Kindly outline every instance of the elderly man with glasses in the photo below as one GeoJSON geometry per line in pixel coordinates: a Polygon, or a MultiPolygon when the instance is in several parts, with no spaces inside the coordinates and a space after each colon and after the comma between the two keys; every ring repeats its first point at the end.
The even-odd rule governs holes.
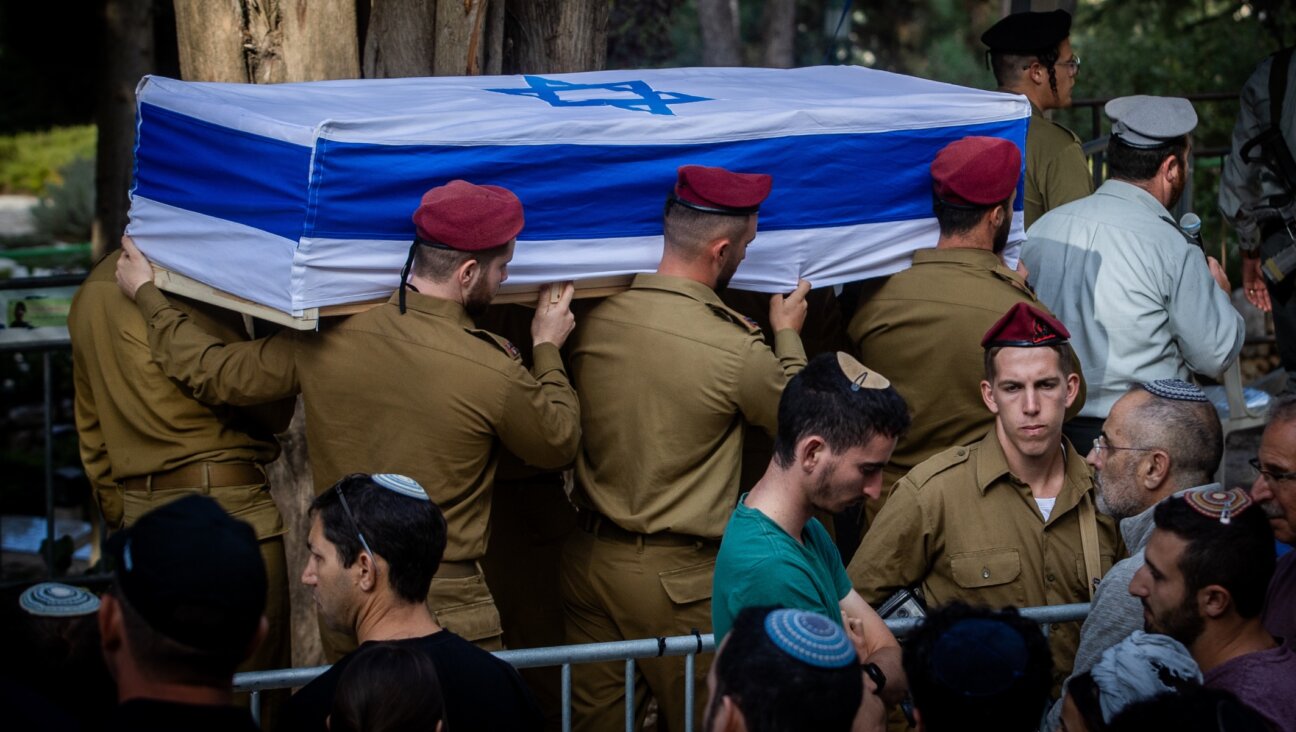
{"type": "MultiPolygon", "coordinates": [[[[1285,395],[1271,405],[1269,422],[1264,431],[1257,457],[1250,461],[1255,473],[1251,494],[1268,516],[1277,541],[1290,546],[1296,543],[1296,395],[1285,395]]],[[[1270,584],[1263,613],[1264,624],[1269,633],[1291,645],[1296,645],[1296,551],[1287,551],[1279,560],[1270,584]]]]}
{"type": "MultiPolygon", "coordinates": [[[[1153,529],[1153,508],[1166,497],[1199,486],[1219,487],[1211,481],[1222,458],[1224,445],[1218,413],[1199,387],[1178,379],[1163,379],[1134,386],[1115,402],[1086,461],[1094,468],[1098,510],[1120,522],[1120,531],[1131,556],[1115,564],[1103,578],[1093,598],[1091,612],[1083,625],[1072,676],[1089,671],[1107,649],[1144,626],[1142,605],[1128,590],[1131,579],[1144,562],[1144,548],[1153,529]]],[[[1051,710],[1050,719],[1055,726],[1063,707],[1060,699],[1051,710]]]]}

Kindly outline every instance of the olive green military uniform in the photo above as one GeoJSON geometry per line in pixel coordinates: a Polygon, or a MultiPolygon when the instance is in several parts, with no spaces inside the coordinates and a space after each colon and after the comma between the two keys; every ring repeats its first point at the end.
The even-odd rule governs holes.
{"type": "Polygon", "coordinates": [[[1067,128],[1045,117],[1040,109],[1032,103],[1032,112],[1026,140],[1026,173],[1024,203],[1024,223],[1028,228],[1043,214],[1066,203],[1092,194],[1094,190],[1092,174],[1082,149],[1080,138],[1067,128]]]}
{"type": "MultiPolygon", "coordinates": [[[[120,253],[114,253],[98,263],[74,297],[68,321],[72,341],[75,411],[82,460],[109,531],[129,526],[150,510],[184,496],[197,493],[208,495],[233,516],[250,524],[258,535],[268,579],[266,616],[270,621],[268,638],[242,668],[259,670],[291,667],[291,637],[282,520],[267,485],[263,466],[276,458],[281,450],[273,434],[286,428],[292,413],[292,400],[250,409],[206,405],[166,376],[151,358],[145,321],[115,282],[115,269],[120,253]]],[[[169,304],[222,342],[236,342],[248,339],[240,315],[179,298],[169,304]]],[[[273,717],[274,704],[265,709],[273,717]]]]}
{"type": "MultiPolygon", "coordinates": [[[[573,461],[579,440],[579,408],[556,346],[543,343],[534,350],[535,364],[530,372],[522,365],[517,349],[504,339],[476,328],[460,303],[407,292],[407,313],[399,313],[396,293],[386,303],[322,328],[319,334],[286,331],[266,339],[223,347],[168,304],[156,287],[146,283],[137,294],[137,304],[150,323],[149,344],[166,373],[190,386],[198,398],[211,403],[251,404],[300,392],[305,398],[308,441],[316,490],[322,491],[350,472],[394,472],[417,479],[443,512],[448,526],[447,548],[429,594],[429,605],[440,624],[488,649],[500,647],[500,619],[479,564],[488,542],[491,492],[502,446],[541,469],[561,467],[573,461]]],[[[338,638],[324,635],[330,656],[348,651],[338,638]]]]}
{"type": "MultiPolygon", "coordinates": [[[[924,460],[950,446],[968,445],[982,438],[995,421],[981,398],[979,383],[984,377],[984,352],[980,344],[981,336],[1017,302],[1027,302],[1047,312],[1019,274],[1005,267],[999,257],[989,250],[965,248],[916,250],[911,267],[890,277],[854,314],[847,330],[860,361],[888,377],[909,407],[913,424],[899,440],[884,474],[884,497],[898,480],[924,460]]],[[[1083,375],[1080,394],[1068,414],[1077,414],[1085,399],[1083,375]]],[[[870,501],[870,516],[875,516],[882,503],[870,501]]]]}
{"type": "MultiPolygon", "coordinates": [[[[1054,605],[1089,601],[1081,528],[1083,502],[1094,500],[1091,470],[1064,438],[1065,478],[1049,519],[1045,521],[1027,485],[1012,474],[995,431],[971,446],[950,448],[925,461],[900,481],[848,566],[848,574],[863,597],[876,607],[902,588],[919,586],[929,608],[956,600],[993,607],[1054,605]]],[[[1080,622],[1055,624],[1048,630],[1054,665],[1055,690],[1068,675],[1078,645],[1080,622]]],[[[1126,553],[1114,520],[1096,513],[1099,569],[1103,574],[1126,553]]]]}
{"type": "MultiPolygon", "coordinates": [[[[638,275],[629,290],[609,298],[584,317],[573,338],[572,373],[581,398],[583,443],[578,460],[575,500],[581,508],[580,527],[565,547],[562,570],[568,642],[598,642],[709,631],[712,575],[720,538],[737,498],[745,421],[776,432],[778,401],[787,379],[805,366],[805,356],[798,336],[792,329],[776,332],[772,352],[755,323],[725,305],[710,288],[693,280],[650,274],[638,275]]],[[[606,730],[623,724],[624,668],[621,663],[580,665],[573,669],[573,711],[578,729],[606,730]]],[[[683,724],[685,691],[683,658],[642,661],[638,667],[647,684],[636,684],[636,705],[641,720],[648,690],[657,699],[664,723],[674,730],[683,724]]],[[[696,720],[700,729],[707,659],[698,659],[696,720]]]]}

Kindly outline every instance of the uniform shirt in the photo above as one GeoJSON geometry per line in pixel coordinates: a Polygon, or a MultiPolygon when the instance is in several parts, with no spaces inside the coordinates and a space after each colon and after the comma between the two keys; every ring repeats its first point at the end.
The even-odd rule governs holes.
{"type": "Polygon", "coordinates": [[[718,540],[737,498],[745,420],[775,434],[779,397],[788,379],[806,365],[806,357],[797,333],[789,329],[776,332],[773,352],[764,342],[758,325],[723,304],[711,287],[688,279],[640,273],[629,288],[593,308],[573,335],[572,374],[581,399],[584,440],[577,463],[577,502],[604,514],[624,529],[641,533],[674,532],[718,540]]]}
{"type": "Polygon", "coordinates": [[[1045,117],[1040,109],[1032,103],[1032,113],[1026,139],[1026,175],[1024,189],[1024,223],[1028,228],[1045,213],[1055,208],[1093,193],[1093,179],[1078,136],[1067,128],[1045,117]]]}
{"type": "MultiPolygon", "coordinates": [[[[272,462],[281,451],[273,433],[286,429],[294,405],[289,401],[253,410],[208,405],[196,400],[190,390],[168,378],[150,355],[146,323],[133,303],[117,287],[114,271],[121,252],[114,252],[95,266],[73,299],[68,318],[72,346],[76,420],[82,460],[90,480],[99,490],[112,487],[127,479],[166,471],[197,462],[272,462]]],[[[247,340],[241,315],[179,298],[169,304],[222,343],[247,340]]]]}
{"type": "Polygon", "coordinates": [[[516,348],[503,339],[476,328],[459,303],[407,292],[407,313],[400,315],[395,294],[385,304],[323,327],[319,334],[285,331],[266,339],[223,347],[173,307],[148,283],[137,294],[137,304],[150,322],[149,341],[154,354],[168,374],[188,384],[199,398],[209,402],[247,404],[301,392],[305,397],[307,438],[316,490],[323,491],[350,472],[392,472],[408,475],[420,483],[445,514],[449,536],[444,561],[474,560],[485,554],[491,490],[500,456],[499,442],[519,457],[540,468],[560,468],[573,460],[579,439],[579,407],[555,346],[543,343],[534,349],[535,364],[530,374],[522,365],[516,348]]]}
{"type": "MultiPolygon", "coordinates": [[[[997,608],[1009,606],[1024,607],[1089,602],[1080,525],[1080,502],[1093,491],[1091,470],[1064,438],[1065,478],[1050,519],[1045,523],[1028,485],[1011,474],[996,432],[992,431],[973,446],[951,448],[922,463],[899,482],[847,568],[855,588],[875,607],[901,589],[920,585],[927,606],[934,608],[954,600],[997,608]]],[[[1057,686],[1068,676],[1079,639],[1079,623],[1053,624],[1049,634],[1057,686]]],[[[1114,519],[1097,515],[1101,571],[1105,573],[1124,552],[1114,519]]]]}
{"type": "Polygon", "coordinates": [[[726,528],[715,566],[712,600],[712,626],[717,647],[732,626],[734,618],[746,607],[770,606],[814,611],[840,623],[840,600],[848,595],[852,588],[836,546],[823,525],[815,517],[809,520],[798,538],[794,538],[761,511],[745,506],[745,493],[737,504],[726,528]]]}
{"type": "MultiPolygon", "coordinates": [[[[1232,136],[1231,152],[1224,160],[1218,197],[1220,210],[1237,227],[1243,249],[1255,249],[1259,244],[1261,233],[1251,211],[1255,207],[1265,205],[1273,197],[1290,194],[1272,168],[1258,162],[1248,163],[1240,158],[1241,147],[1269,126],[1270,116],[1269,78],[1274,59],[1270,56],[1258,66],[1242,89],[1239,114],[1232,136]]],[[[1292,55],[1279,128],[1288,147],[1296,156],[1296,54],[1292,55]]],[[[1256,146],[1251,155],[1263,155],[1263,149],[1256,146]]]]}
{"type": "Polygon", "coordinates": [[[1104,419],[1115,401],[1135,384],[1160,379],[1177,378],[1191,381],[1193,372],[1216,378],[1228,367],[1240,352],[1245,334],[1243,319],[1211,276],[1203,252],[1185,239],[1165,208],[1150,193],[1125,181],[1108,180],[1091,196],[1048,213],[1030,228],[1023,254],[1038,296],[1068,328],[1089,382],[1089,395],[1080,415],[1104,419]]]}
{"type": "MultiPolygon", "coordinates": [[[[1028,302],[1044,309],[1019,274],[1005,267],[997,255],[988,250],[961,248],[916,250],[911,267],[890,277],[857,311],[849,324],[849,336],[862,363],[887,377],[908,405],[913,420],[910,428],[900,439],[887,466],[884,482],[886,489],[916,465],[949,446],[971,444],[984,436],[995,420],[981,399],[979,383],[984,377],[984,351],[980,345],[981,336],[1017,302],[1028,302]]],[[[1069,412],[1077,412],[1085,399],[1083,375],[1080,395],[1069,412]]]]}

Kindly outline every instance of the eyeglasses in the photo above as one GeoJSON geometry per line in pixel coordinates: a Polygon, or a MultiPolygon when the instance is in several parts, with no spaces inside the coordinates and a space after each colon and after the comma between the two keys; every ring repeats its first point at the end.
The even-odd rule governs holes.
{"type": "MultiPolygon", "coordinates": [[[[1081,60],[1079,56],[1074,56],[1070,60],[1056,63],[1055,66],[1061,66],[1066,67],[1069,75],[1073,77],[1077,75],[1081,64],[1081,60]]],[[[1033,64],[1020,67],[1023,70],[1029,70],[1033,64]]]]}
{"type": "Polygon", "coordinates": [[[1263,467],[1258,458],[1252,458],[1248,462],[1257,476],[1263,476],[1269,482],[1273,483],[1291,481],[1296,480],[1296,472],[1279,472],[1263,467]]]}
{"type": "Polygon", "coordinates": [[[335,490],[339,498],[340,504],[351,523],[356,533],[360,543],[365,552],[368,553],[373,560],[375,575],[377,575],[377,569],[376,554],[372,551],[360,529],[358,522],[347,501],[339,485],[335,485],[335,490]]]}
{"type": "Polygon", "coordinates": [[[1109,438],[1104,433],[1100,433],[1100,436],[1093,440],[1093,451],[1100,454],[1107,450],[1112,452],[1124,450],[1127,451],[1156,451],[1161,448],[1120,447],[1111,445],[1107,442],[1109,438]]]}

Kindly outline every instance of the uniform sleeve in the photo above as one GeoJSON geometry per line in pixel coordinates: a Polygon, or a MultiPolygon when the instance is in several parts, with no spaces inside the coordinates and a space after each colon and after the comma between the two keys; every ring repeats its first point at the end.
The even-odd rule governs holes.
{"type": "Polygon", "coordinates": [[[561,469],[575,460],[580,438],[580,418],[579,401],[566,373],[557,347],[548,342],[536,345],[533,354],[534,364],[530,375],[523,373],[509,388],[503,411],[496,428],[502,442],[509,451],[533,466],[545,469],[561,469]]]}
{"type": "Polygon", "coordinates": [[[87,356],[83,348],[73,347],[74,417],[78,434],[80,455],[88,478],[96,489],[105,489],[115,485],[111,475],[111,466],[95,400],[93,387],[88,375],[86,360],[87,356]]]}
{"type": "Polygon", "coordinates": [[[1259,164],[1243,162],[1240,153],[1243,146],[1261,132],[1262,128],[1267,126],[1269,105],[1268,78],[1272,62],[1271,58],[1262,63],[1248,80],[1241,92],[1239,115],[1233,130],[1230,153],[1223,162],[1218,198],[1219,207],[1224,216],[1239,229],[1244,249],[1252,249],[1259,244],[1258,231],[1244,211],[1258,204],[1262,196],[1259,164]]]}
{"type": "Polygon", "coordinates": [[[1042,189],[1044,211],[1048,211],[1070,202],[1089,195],[1094,192],[1092,175],[1080,144],[1073,141],[1069,144],[1065,145],[1047,162],[1041,178],[1044,182],[1042,189]]]}
{"type": "Polygon", "coordinates": [[[170,304],[162,292],[149,282],[140,288],[136,296],[137,305],[148,324],[149,342],[154,359],[168,376],[188,386],[198,400],[210,404],[252,405],[285,398],[301,391],[295,363],[295,331],[284,331],[263,339],[227,344],[192,322],[188,316],[170,304]]]}
{"type": "MultiPolygon", "coordinates": [[[[1232,305],[1230,299],[1218,286],[1211,276],[1205,259],[1196,248],[1181,248],[1182,256],[1175,281],[1168,283],[1170,295],[1167,305],[1171,331],[1189,368],[1195,372],[1215,379],[1225,371],[1241,351],[1245,335],[1245,327],[1242,317],[1232,305]]],[[[1175,276],[1175,269],[1172,265],[1168,274],[1175,276]]]]}
{"type": "Polygon", "coordinates": [[[743,360],[739,374],[737,386],[737,405],[747,422],[762,428],[773,438],[777,432],[777,416],[778,404],[784,387],[789,379],[804,368],[807,360],[799,335],[791,329],[784,329],[775,333],[775,346],[773,351],[760,340],[753,339],[743,360]]]}
{"type": "Polygon", "coordinates": [[[892,494],[869,528],[847,569],[847,574],[854,587],[868,603],[876,607],[901,589],[919,584],[928,575],[931,537],[915,485],[906,477],[898,482],[892,494]]]}

